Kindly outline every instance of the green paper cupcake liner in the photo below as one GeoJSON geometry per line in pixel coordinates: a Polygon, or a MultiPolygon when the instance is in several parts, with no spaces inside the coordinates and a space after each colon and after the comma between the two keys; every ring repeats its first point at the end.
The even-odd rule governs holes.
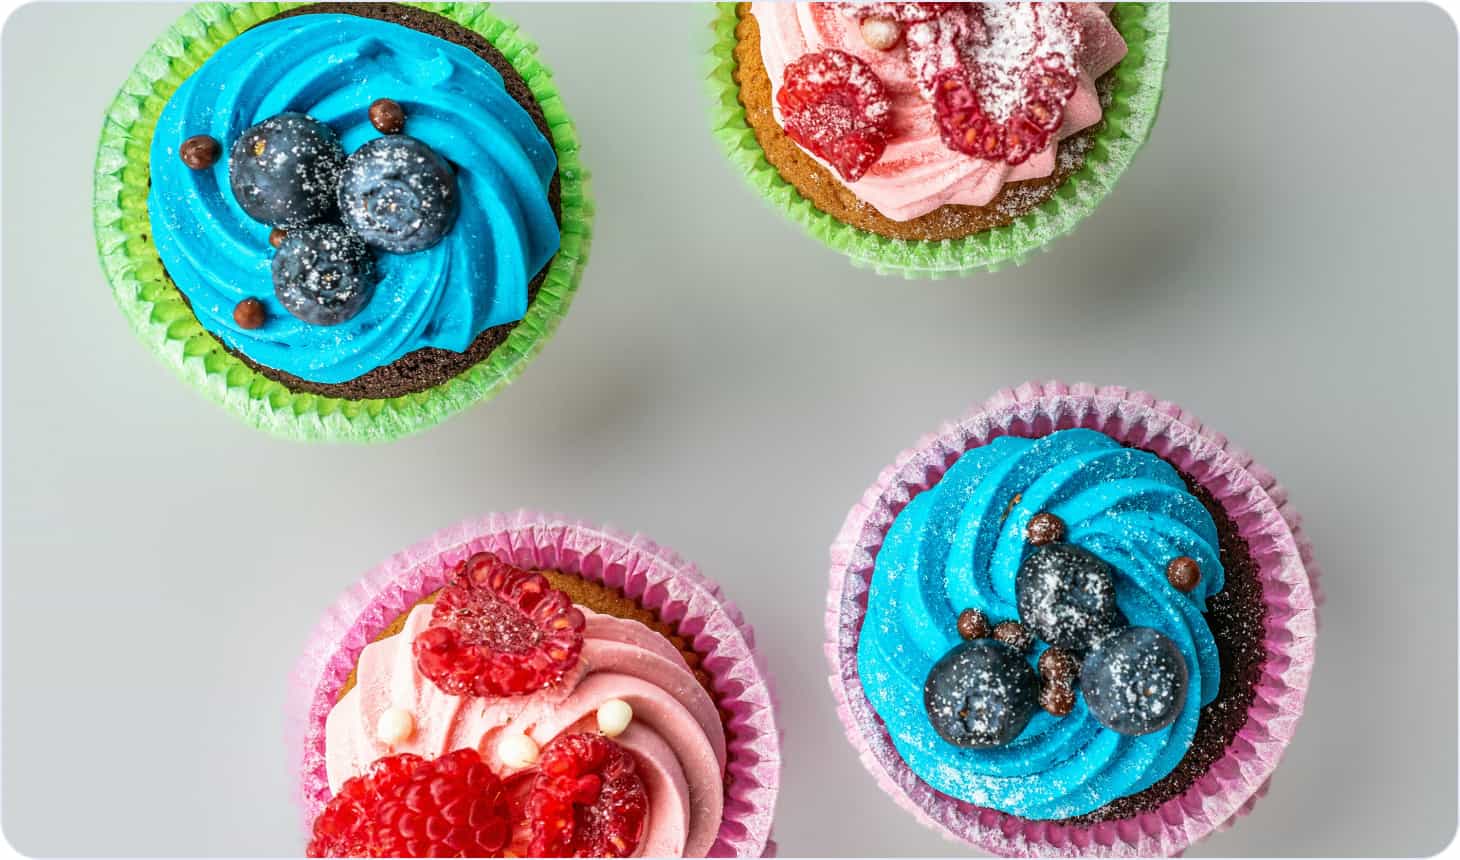
{"type": "Polygon", "coordinates": [[[713,38],[709,79],[712,101],[711,125],[730,159],[758,193],[821,242],[850,258],[854,265],[909,278],[937,278],[963,275],[1025,262],[1029,255],[1069,232],[1105,198],[1147,138],[1158,111],[1167,56],[1169,8],[1166,3],[1116,3],[1116,25],[1128,45],[1128,53],[1115,70],[1110,104],[1104,111],[1105,126],[1096,136],[1082,168],[1068,178],[1049,200],[1005,226],[955,239],[931,241],[893,239],[849,225],[820,210],[784,179],[766,157],[749,123],[734,79],[737,15],[734,3],[717,3],[712,23],[713,38]]]}
{"type": "Polygon", "coordinates": [[[546,118],[558,160],[561,200],[561,245],[522,321],[489,356],[460,375],[423,391],[392,398],[353,400],[296,392],[246,366],[199,323],[165,272],[151,239],[147,207],[150,144],[155,125],[166,102],[182,81],[228,40],[283,11],[306,3],[204,3],[191,8],[143,54],[106,113],[97,157],[94,186],[94,223],[100,260],[116,300],[140,339],[187,381],[254,426],[277,436],[308,441],[384,442],[423,430],[494,394],[518,376],[553,333],[576,293],[589,249],[593,208],[587,189],[589,177],[579,159],[579,140],[549,72],[537,56],[535,43],[480,3],[406,3],[449,19],[483,36],[510,61],[536,98],[546,118]]]}

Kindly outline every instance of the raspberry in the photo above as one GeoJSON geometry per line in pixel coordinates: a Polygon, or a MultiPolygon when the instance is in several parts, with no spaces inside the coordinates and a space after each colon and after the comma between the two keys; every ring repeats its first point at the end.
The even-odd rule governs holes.
{"type": "Polygon", "coordinates": [[[897,3],[841,4],[844,13],[862,20],[873,15],[905,25],[908,57],[923,92],[932,100],[940,135],[950,149],[978,158],[1018,165],[1046,147],[1064,120],[1064,107],[1077,86],[1074,59],[1080,44],[1080,31],[1065,3],[897,3]]]}
{"type": "Polygon", "coordinates": [[[994,121],[986,115],[967,70],[960,68],[951,68],[941,71],[935,80],[933,102],[940,133],[946,145],[957,151],[987,160],[1002,160],[1011,165],[1018,165],[1046,147],[1063,120],[1063,106],[1076,87],[1076,78],[1059,69],[1035,67],[1026,74],[1025,101],[1002,123],[994,121]]]}
{"type": "Polygon", "coordinates": [[[348,779],[313,823],[313,837],[305,850],[308,857],[501,857],[510,836],[508,809],[501,784],[474,749],[463,748],[429,761],[411,754],[396,754],[376,760],[366,774],[348,779]]]}
{"type": "Polygon", "coordinates": [[[882,82],[863,60],[838,50],[828,50],[803,56],[786,67],[783,84],[777,95],[786,133],[800,146],[829,163],[848,181],[858,180],[884,153],[891,130],[891,101],[882,82]]]}
{"type": "Polygon", "coordinates": [[[478,553],[461,563],[449,584],[438,594],[429,625],[412,643],[418,670],[446,693],[462,696],[498,697],[526,694],[561,682],[576,664],[582,648],[585,619],[566,594],[551,587],[543,575],[521,570],[503,563],[488,553],[478,553]]]}
{"type": "Polygon", "coordinates": [[[648,802],[645,786],[637,773],[634,759],[625,749],[605,736],[585,733],[559,736],[543,749],[536,778],[526,808],[532,834],[528,855],[538,857],[628,857],[636,850],[647,814],[648,802]]]}

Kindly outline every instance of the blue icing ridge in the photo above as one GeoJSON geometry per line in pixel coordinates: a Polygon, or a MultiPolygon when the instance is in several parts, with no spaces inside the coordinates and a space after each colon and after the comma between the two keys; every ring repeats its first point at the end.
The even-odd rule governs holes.
{"type": "MultiPolygon", "coordinates": [[[[1150,452],[1127,448],[1099,432],[1072,428],[1038,439],[1002,437],[962,455],[934,486],[916,496],[895,519],[877,556],[858,652],[858,671],[865,691],[903,759],[916,774],[939,791],[977,805],[1040,821],[1079,816],[1146,788],[1174,770],[1192,743],[1201,707],[1215,698],[1221,674],[1216,646],[1203,614],[1207,600],[1225,584],[1215,523],[1175,469],[1150,452]],[[1004,747],[977,749],[954,746],[937,735],[923,706],[923,685],[932,666],[959,642],[956,620],[962,609],[979,608],[993,621],[1018,619],[1014,579],[1028,548],[1024,534],[1030,519],[1043,510],[1059,516],[1067,525],[1066,541],[1090,551],[1114,567],[1117,604],[1131,625],[1155,628],[1177,644],[1190,669],[1190,685],[1182,713],[1171,726],[1143,736],[1124,736],[1099,724],[1079,697],[1071,715],[1059,719],[1040,710],[1017,739],[1004,747]],[[1197,588],[1187,595],[1166,581],[1166,563],[1180,554],[1196,559],[1203,574],[1197,588]]],[[[1032,666],[1046,646],[1040,641],[1029,657],[1032,666]]]]}
{"type": "Polygon", "coordinates": [[[497,70],[467,48],[398,24],[341,14],[311,14],[262,24],[227,42],[178,88],[161,113],[151,146],[149,212],[153,237],[163,264],[204,327],[230,347],[259,363],[317,383],[343,383],[426,346],[462,352],[487,328],[521,320],[527,309],[527,284],[557,252],[561,236],[547,196],[557,164],[556,153],[524,109],[509,95],[497,70]],[[228,149],[247,127],[285,111],[301,111],[333,128],[348,154],[381,134],[369,123],[368,106],[380,97],[393,99],[405,108],[407,134],[420,139],[456,166],[462,207],[453,228],[438,246],[412,254],[375,253],[381,280],[370,303],[354,318],[335,326],[311,326],[289,315],[275,297],[270,271],[269,227],[246,216],[228,187],[228,149]],[[222,144],[224,156],[210,169],[193,171],[178,156],[181,141],[196,134],[209,134],[222,144]],[[231,317],[236,303],[253,296],[267,307],[267,324],[255,330],[242,329],[231,317]]]}

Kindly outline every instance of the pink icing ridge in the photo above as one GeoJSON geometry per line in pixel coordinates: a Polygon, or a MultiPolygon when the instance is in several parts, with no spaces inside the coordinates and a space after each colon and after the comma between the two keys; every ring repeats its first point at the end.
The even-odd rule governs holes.
{"type": "MultiPolygon", "coordinates": [[[[754,633],[737,608],[692,564],[641,535],[630,535],[563,517],[524,510],[506,514],[492,514],[451,527],[383,562],[343,594],[327,612],[310,638],[291,681],[289,737],[301,781],[299,798],[306,828],[331,796],[326,758],[326,721],[341,687],[367,644],[397,616],[443,585],[452,567],[474,552],[485,551],[520,567],[561,570],[617,588],[677,627],[701,655],[719,706],[726,711],[726,782],[723,814],[708,856],[771,856],[776,848],[769,835],[779,782],[780,745],[769,678],[754,649],[754,633]]],[[[619,739],[639,750],[653,746],[652,732],[636,732],[633,726],[619,739]]]]}
{"type": "MultiPolygon", "coordinates": [[[[828,3],[753,2],[750,7],[759,27],[762,57],[775,94],[781,89],[786,66],[804,54],[836,48],[864,59],[883,81],[893,101],[893,135],[880,161],[855,182],[847,182],[823,161],[837,181],[888,218],[906,222],[948,204],[984,206],[1009,182],[1049,176],[1055,170],[1057,141],[1097,123],[1103,115],[1094,82],[1123,59],[1127,46],[1107,15],[1110,4],[1069,3],[1081,30],[1078,87],[1067,105],[1064,122],[1050,145],[1018,166],[981,160],[950,150],[942,142],[929,104],[919,91],[903,43],[884,53],[866,46],[854,21],[828,3]]],[[[772,103],[778,122],[783,122],[773,97],[772,103]]]]}
{"type": "Polygon", "coordinates": [[[639,740],[640,762],[660,777],[656,782],[686,793],[656,804],[640,849],[645,856],[702,856],[714,842],[723,809],[724,737],[716,706],[666,640],[638,622],[598,615],[584,608],[588,621],[582,655],[573,675],[558,689],[534,695],[499,699],[465,699],[444,693],[417,671],[410,643],[431,623],[432,607],[423,605],[412,609],[401,633],[366,646],[359,659],[356,684],[330,712],[326,720],[326,764],[331,789],[337,791],[346,779],[363,773],[377,758],[401,751],[432,758],[461,747],[475,747],[499,776],[511,773],[496,751],[501,737],[524,733],[543,746],[564,732],[596,731],[596,708],[609,699],[624,699],[634,708],[634,722],[662,741],[639,740]],[[415,717],[416,734],[394,748],[377,740],[374,727],[382,714],[392,708],[403,708],[415,717]]]}
{"type": "Polygon", "coordinates": [[[1175,404],[1124,388],[1050,382],[1003,390],[964,418],[946,424],[899,455],[853,507],[831,549],[826,653],[832,669],[830,681],[844,729],[863,763],[885,791],[927,827],[1003,856],[1167,856],[1181,853],[1193,843],[1247,813],[1263,794],[1301,715],[1310,677],[1316,635],[1319,569],[1283,486],[1252,458],[1175,404]],[[1128,819],[1081,826],[1028,820],[947,797],[924,783],[904,764],[864,694],[856,671],[856,649],[877,551],[898,512],[918,493],[934,484],[962,453],[1002,435],[1033,437],[1072,427],[1091,428],[1164,457],[1211,492],[1237,524],[1258,565],[1263,588],[1266,661],[1247,720],[1224,755],[1185,792],[1152,811],[1128,819]]]}

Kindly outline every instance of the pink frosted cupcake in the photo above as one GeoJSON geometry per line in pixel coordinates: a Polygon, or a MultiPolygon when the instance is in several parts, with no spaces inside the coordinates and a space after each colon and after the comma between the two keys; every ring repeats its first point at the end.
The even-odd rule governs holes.
{"type": "Polygon", "coordinates": [[[1005,391],[899,456],[852,510],[833,548],[827,648],[840,716],[865,765],[898,803],[934,829],[1001,855],[1173,855],[1247,811],[1263,791],[1301,715],[1314,651],[1316,566],[1281,486],[1247,456],[1177,406],[1126,389],[1050,383],[1005,391]]]}
{"type": "Polygon", "coordinates": [[[696,568],[649,541],[551,516],[521,512],[462,523],[386,561],[337,601],[317,628],[296,675],[294,708],[302,804],[311,832],[309,856],[760,856],[766,853],[779,772],[779,745],[766,677],[753,650],[753,633],[738,611],[696,568]]]}
{"type": "Polygon", "coordinates": [[[1109,194],[1146,139],[1155,120],[1165,68],[1169,11],[1164,3],[1084,3],[754,2],[720,4],[715,20],[710,80],[713,128],[728,157],[762,196],[818,239],[859,265],[911,277],[946,277],[1017,263],[1071,230],[1109,194]]]}

